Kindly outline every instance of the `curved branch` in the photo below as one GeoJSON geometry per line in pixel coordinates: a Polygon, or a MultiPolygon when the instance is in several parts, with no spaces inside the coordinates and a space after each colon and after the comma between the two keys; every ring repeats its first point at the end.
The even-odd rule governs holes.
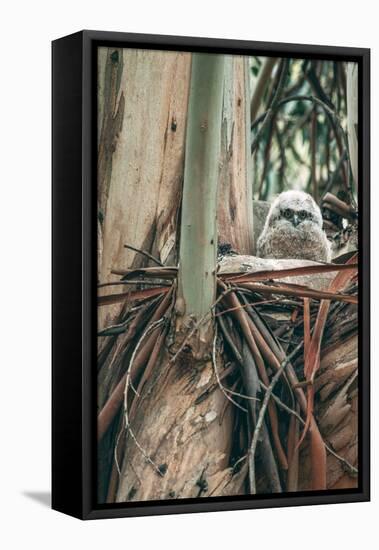
{"type": "Polygon", "coordinates": [[[277,57],[267,57],[262,68],[261,68],[255,87],[254,93],[251,100],[251,106],[250,111],[251,117],[251,121],[254,121],[257,114],[265,91],[267,86],[268,80],[272,73],[274,67],[278,59],[277,57]]]}
{"type": "MultiPolygon", "coordinates": [[[[253,141],[251,145],[251,154],[253,154],[257,147],[260,139],[264,131],[267,126],[272,120],[275,114],[280,103],[280,99],[286,82],[289,64],[289,60],[284,58],[282,65],[278,85],[273,98],[269,109],[262,115],[257,120],[261,120],[263,115],[263,123],[253,141]]],[[[255,127],[257,121],[256,121],[251,125],[255,127]]]]}
{"type": "MultiPolygon", "coordinates": [[[[258,117],[251,125],[251,130],[253,130],[261,123],[263,124],[259,129],[251,145],[251,153],[253,154],[258,145],[259,140],[268,121],[272,119],[273,115],[284,105],[293,101],[308,101],[322,108],[330,120],[332,127],[336,125],[343,138],[344,146],[344,150],[341,154],[346,154],[350,171],[352,170],[351,165],[351,160],[349,152],[348,138],[345,131],[342,126],[340,119],[334,110],[329,107],[325,102],[312,95],[294,95],[281,99],[275,104],[273,103],[268,110],[258,117]]],[[[348,190],[350,193],[353,204],[354,202],[351,186],[350,184],[348,190]]],[[[339,137],[335,131],[337,139],[339,137]]]]}
{"type": "Polygon", "coordinates": [[[251,494],[256,494],[255,473],[255,453],[260,431],[261,430],[266,410],[267,409],[272,392],[277,382],[284,372],[285,368],[289,364],[291,360],[302,347],[304,342],[300,342],[281,364],[271,381],[267,389],[259,414],[256,426],[254,432],[249,452],[249,470],[250,490],[251,494]]]}
{"type": "Polygon", "coordinates": [[[263,121],[270,111],[280,109],[284,105],[290,102],[295,101],[309,101],[321,107],[334,119],[338,121],[339,127],[343,130],[340,124],[340,121],[338,116],[328,105],[318,98],[312,95],[292,95],[294,96],[289,96],[278,101],[276,105],[272,105],[267,111],[263,113],[253,122],[251,126],[251,130],[253,130],[263,121]]]}

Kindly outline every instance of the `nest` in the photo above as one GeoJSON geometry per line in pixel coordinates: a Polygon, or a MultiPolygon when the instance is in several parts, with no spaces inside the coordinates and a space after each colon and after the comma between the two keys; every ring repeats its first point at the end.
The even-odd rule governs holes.
{"type": "MultiPolygon", "coordinates": [[[[310,261],[296,267],[276,263],[275,268],[252,270],[247,260],[239,259],[240,270],[233,270],[227,259],[222,261],[217,276],[217,299],[208,313],[188,327],[187,334],[179,346],[171,345],[175,339],[175,304],[177,268],[160,266],[116,272],[122,278],[114,284],[130,290],[105,295],[98,298],[98,306],[120,303],[122,307],[118,322],[99,331],[103,344],[98,356],[99,386],[98,442],[108,436],[108,448],[115,450],[121,433],[127,434],[138,444],[133,432],[133,419],[139,406],[139,397],[157,365],[163,346],[170,352],[172,366],[185,360],[190,340],[205,323],[212,323],[214,336],[209,352],[215,376],[196,397],[195,405],[208,397],[213,391],[221,390],[225,397],[225,405],[236,408],[233,442],[230,460],[231,476],[245,468],[247,493],[295,491],[298,487],[299,451],[307,435],[310,441],[311,489],[326,489],[326,453],[331,452],[352,475],[357,473],[356,468],[332,449],[322,436],[314,410],[316,396],[315,379],[320,366],[321,343],[324,351],[357,331],[356,317],[346,314],[357,305],[357,256],[353,255],[343,264],[316,264],[310,261]],[[311,286],[306,281],[322,277],[325,282],[311,286]],[[332,330],[339,318],[338,334],[332,330]],[[120,410],[124,421],[119,421],[120,410]]],[[[161,476],[165,473],[141,447],[143,456],[161,476]]]]}

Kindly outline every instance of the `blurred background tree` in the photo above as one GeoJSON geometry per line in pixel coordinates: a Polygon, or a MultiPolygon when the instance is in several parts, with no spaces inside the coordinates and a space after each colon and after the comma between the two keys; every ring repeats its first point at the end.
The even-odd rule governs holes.
{"type": "Polygon", "coordinates": [[[354,205],[356,200],[356,187],[353,180],[353,172],[350,168],[347,138],[348,117],[347,100],[346,63],[326,60],[269,58],[252,57],[250,62],[251,70],[251,88],[254,92],[251,107],[252,122],[253,184],[254,199],[269,200],[276,194],[288,189],[299,189],[309,192],[320,205],[327,192],[331,192],[344,202],[354,205]]]}

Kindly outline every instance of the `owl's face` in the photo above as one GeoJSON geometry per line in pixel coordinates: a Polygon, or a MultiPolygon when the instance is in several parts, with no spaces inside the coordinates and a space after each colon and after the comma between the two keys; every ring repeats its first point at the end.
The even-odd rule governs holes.
{"type": "Polygon", "coordinates": [[[301,191],[288,191],[280,194],[274,202],[270,210],[267,221],[269,226],[280,226],[291,231],[302,231],[307,229],[311,225],[315,224],[321,228],[322,226],[322,218],[320,209],[310,195],[301,191]]]}

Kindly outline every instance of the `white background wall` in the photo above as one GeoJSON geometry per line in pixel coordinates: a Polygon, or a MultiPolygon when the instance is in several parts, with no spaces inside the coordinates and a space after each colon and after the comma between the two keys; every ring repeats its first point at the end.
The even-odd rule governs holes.
{"type": "MultiPolygon", "coordinates": [[[[0,305],[1,340],[0,365],[0,507],[0,540],[2,548],[64,549],[85,547],[93,549],[127,548],[197,548],[285,548],[309,550],[327,548],[357,549],[366,546],[374,548],[378,540],[378,478],[377,427],[378,409],[376,363],[373,359],[373,503],[357,504],[100,521],[84,523],[52,511],[39,501],[46,501],[50,483],[50,125],[50,40],[84,28],[164,34],[177,34],[273,41],[372,47],[372,205],[379,208],[377,151],[378,146],[379,33],[374,1],[368,0],[336,2],[331,1],[269,0],[262,1],[220,0],[213,2],[202,0],[173,1],[167,0],[60,1],[34,0],[3,3],[1,11],[0,114],[1,165],[0,176],[0,256],[1,260],[0,305]]],[[[374,248],[379,228],[379,216],[374,214],[372,230],[374,248]]],[[[373,284],[373,320],[378,314],[378,292],[373,284]]],[[[373,357],[378,354],[377,328],[373,322],[373,357]]],[[[373,256],[373,282],[377,271],[377,255],[373,256]]]]}

